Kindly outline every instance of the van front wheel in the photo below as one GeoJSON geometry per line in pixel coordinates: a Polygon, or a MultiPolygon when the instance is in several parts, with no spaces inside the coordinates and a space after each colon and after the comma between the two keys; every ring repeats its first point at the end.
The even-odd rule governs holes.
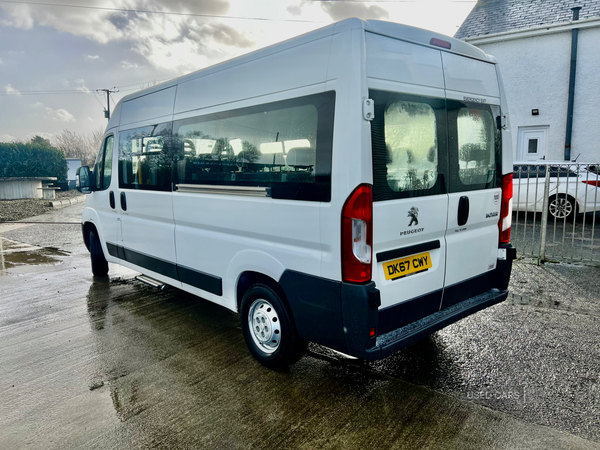
{"type": "Polygon", "coordinates": [[[241,302],[241,322],[244,338],[251,353],[264,366],[274,369],[284,368],[298,361],[306,351],[307,343],[298,336],[292,317],[284,303],[276,292],[268,286],[261,284],[256,284],[246,291],[241,302]]]}
{"type": "Polygon", "coordinates": [[[89,234],[89,245],[91,261],[92,271],[93,275],[99,277],[103,277],[107,275],[109,269],[108,264],[104,256],[99,238],[95,230],[91,230],[89,234]]]}

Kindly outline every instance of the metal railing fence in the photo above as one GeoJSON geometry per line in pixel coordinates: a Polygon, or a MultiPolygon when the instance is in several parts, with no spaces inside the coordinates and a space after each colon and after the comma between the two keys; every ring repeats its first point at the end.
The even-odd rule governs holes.
{"type": "Polygon", "coordinates": [[[567,261],[600,262],[600,164],[523,162],[514,164],[513,181],[513,220],[511,234],[511,240],[516,247],[519,254],[538,257],[540,261],[550,260],[567,261]]]}

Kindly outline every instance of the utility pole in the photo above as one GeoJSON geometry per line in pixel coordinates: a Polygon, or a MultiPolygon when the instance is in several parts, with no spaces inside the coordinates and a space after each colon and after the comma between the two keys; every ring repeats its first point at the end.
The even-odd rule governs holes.
{"type": "Polygon", "coordinates": [[[115,93],[119,92],[119,89],[115,87],[111,88],[113,89],[98,89],[95,91],[100,92],[105,92],[107,97],[107,109],[104,111],[106,119],[110,120],[110,93],[115,93]]]}

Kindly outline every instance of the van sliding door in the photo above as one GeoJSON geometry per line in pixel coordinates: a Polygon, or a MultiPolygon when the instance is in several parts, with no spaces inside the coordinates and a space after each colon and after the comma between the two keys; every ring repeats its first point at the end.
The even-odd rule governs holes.
{"type": "Polygon", "coordinates": [[[120,258],[144,273],[174,286],[178,285],[175,251],[171,177],[172,173],[172,162],[174,158],[171,142],[172,122],[168,122],[124,130],[119,132],[119,190],[116,202],[121,213],[122,240],[118,248],[120,258]]]}

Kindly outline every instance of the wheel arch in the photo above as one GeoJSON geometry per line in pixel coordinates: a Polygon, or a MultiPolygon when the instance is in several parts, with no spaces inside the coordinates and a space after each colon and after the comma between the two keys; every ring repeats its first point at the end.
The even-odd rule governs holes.
{"type": "Polygon", "coordinates": [[[249,270],[248,270],[241,273],[238,278],[235,291],[236,295],[236,299],[235,300],[238,313],[241,309],[241,302],[246,291],[252,286],[256,284],[263,284],[274,290],[288,308],[291,315],[292,313],[288,300],[283,289],[277,281],[265,274],[249,270]]]}
{"type": "Polygon", "coordinates": [[[92,222],[88,221],[82,224],[82,230],[84,243],[89,252],[90,250],[90,232],[93,231],[98,232],[96,225],[92,222]]]}

